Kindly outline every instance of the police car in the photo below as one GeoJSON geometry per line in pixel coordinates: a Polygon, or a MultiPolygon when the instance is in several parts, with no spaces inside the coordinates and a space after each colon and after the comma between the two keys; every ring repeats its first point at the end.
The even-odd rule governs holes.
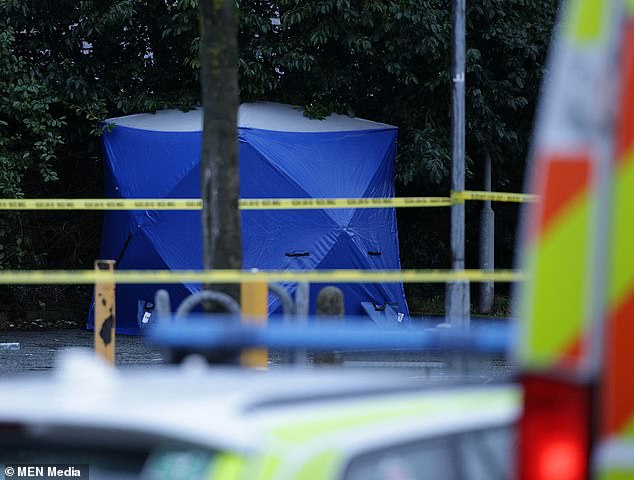
{"type": "Polygon", "coordinates": [[[212,367],[197,363],[151,369],[115,371],[87,355],[72,355],[51,378],[0,381],[0,406],[0,462],[6,466],[37,464],[89,465],[91,479],[329,479],[507,479],[513,467],[511,454],[515,447],[514,426],[520,411],[520,390],[512,385],[430,385],[403,371],[312,369],[282,369],[265,372],[227,367],[212,367]]]}
{"type": "MultiPolygon", "coordinates": [[[[193,479],[398,479],[507,478],[511,476],[533,480],[634,479],[634,348],[634,231],[632,217],[634,172],[634,1],[569,1],[551,62],[550,93],[543,106],[536,134],[534,189],[542,199],[528,217],[524,264],[531,278],[520,299],[522,328],[517,359],[526,374],[520,384],[425,387],[404,373],[274,371],[267,372],[181,367],[160,371],[120,372],[98,369],[89,375],[68,374],[56,379],[0,382],[0,462],[58,462],[90,464],[92,478],[193,479]]],[[[82,360],[66,371],[82,370],[82,360]]]]}

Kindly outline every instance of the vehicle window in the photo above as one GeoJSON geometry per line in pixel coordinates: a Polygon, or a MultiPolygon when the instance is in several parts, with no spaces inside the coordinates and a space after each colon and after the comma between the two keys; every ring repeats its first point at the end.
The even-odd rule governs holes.
{"type": "Polygon", "coordinates": [[[467,432],[398,445],[393,445],[359,455],[350,462],[344,472],[343,480],[492,480],[509,478],[510,473],[514,439],[512,427],[500,428],[467,432]]]}
{"type": "Polygon", "coordinates": [[[116,447],[96,444],[88,445],[69,444],[61,445],[52,442],[40,441],[22,437],[6,438],[0,436],[0,465],[11,464],[82,464],[89,465],[89,473],[91,480],[200,480],[206,477],[215,455],[214,451],[181,445],[149,445],[137,448],[126,446],[116,447]]]}
{"type": "Polygon", "coordinates": [[[202,480],[208,477],[208,474],[213,457],[212,453],[208,451],[194,448],[159,448],[152,452],[143,469],[141,476],[141,480],[202,480]]]}
{"type": "Polygon", "coordinates": [[[62,446],[30,441],[14,441],[10,443],[0,440],[0,464],[89,464],[90,478],[94,480],[116,479],[121,480],[136,479],[141,471],[147,455],[147,451],[131,449],[120,449],[88,447],[75,445],[68,445],[62,446]]]}
{"type": "Polygon", "coordinates": [[[511,478],[512,461],[515,441],[514,429],[510,428],[498,428],[500,429],[485,430],[466,433],[461,435],[459,443],[463,468],[467,478],[471,480],[490,480],[511,478]]]}
{"type": "Polygon", "coordinates": [[[344,476],[344,480],[421,480],[425,479],[442,480],[452,480],[460,478],[456,469],[455,454],[455,446],[450,438],[441,438],[422,442],[390,447],[385,449],[364,454],[352,460],[348,467],[344,476]]]}

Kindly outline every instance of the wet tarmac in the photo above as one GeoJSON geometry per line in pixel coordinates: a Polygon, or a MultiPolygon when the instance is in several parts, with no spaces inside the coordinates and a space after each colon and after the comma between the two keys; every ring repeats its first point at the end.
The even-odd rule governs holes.
{"type": "MultiPolygon", "coordinates": [[[[3,377],[28,373],[33,374],[49,372],[55,365],[57,355],[65,349],[78,348],[93,349],[93,332],[82,329],[56,329],[54,330],[22,331],[0,331],[0,376],[3,377]],[[20,344],[18,349],[15,344],[20,344]]],[[[115,359],[117,366],[138,365],[153,365],[162,363],[163,359],[159,351],[146,345],[143,338],[139,336],[117,335],[116,340],[115,359]]]]}

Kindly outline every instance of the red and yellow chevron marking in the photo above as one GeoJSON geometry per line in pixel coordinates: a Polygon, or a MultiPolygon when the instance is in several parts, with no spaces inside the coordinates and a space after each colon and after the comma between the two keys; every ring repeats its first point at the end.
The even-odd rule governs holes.
{"type": "Polygon", "coordinates": [[[603,379],[603,434],[634,438],[634,2],[628,1],[627,6],[632,14],[626,24],[623,35],[623,45],[621,54],[622,90],[615,148],[616,157],[614,173],[613,196],[613,223],[611,244],[610,281],[609,295],[607,301],[607,325],[603,379]]]}
{"type": "MultiPolygon", "coordinates": [[[[523,334],[518,357],[523,366],[532,369],[570,368],[575,369],[587,366],[593,358],[589,348],[589,337],[593,308],[593,283],[595,276],[595,260],[596,226],[598,222],[597,182],[600,150],[594,143],[595,139],[569,114],[562,114],[571,110],[570,97],[556,89],[575,88],[574,82],[562,88],[561,83],[553,80],[549,108],[543,108],[546,115],[557,115],[551,118],[541,118],[542,125],[549,125],[550,130],[544,132],[537,147],[536,175],[531,191],[541,198],[541,203],[530,207],[532,211],[524,248],[524,265],[529,281],[524,287],[520,300],[523,334]],[[548,122],[554,119],[562,124],[555,126],[548,122]]],[[[578,0],[567,3],[559,38],[560,48],[555,50],[560,57],[561,62],[553,62],[553,74],[560,80],[578,81],[576,69],[580,62],[588,62],[587,67],[603,68],[602,54],[609,51],[614,3],[598,0],[578,0]]],[[[591,111],[600,100],[585,97],[582,111],[591,111]]],[[[596,80],[602,77],[596,72],[596,80]]]]}
{"type": "Polygon", "coordinates": [[[523,309],[526,329],[521,348],[521,361],[530,368],[547,368],[555,366],[576,367],[584,351],[580,339],[588,316],[585,301],[590,274],[589,259],[589,231],[592,218],[591,159],[589,154],[581,153],[552,155],[538,161],[540,175],[536,179],[535,191],[543,198],[542,205],[535,205],[529,228],[526,252],[527,273],[530,280],[523,298],[523,309]]]}

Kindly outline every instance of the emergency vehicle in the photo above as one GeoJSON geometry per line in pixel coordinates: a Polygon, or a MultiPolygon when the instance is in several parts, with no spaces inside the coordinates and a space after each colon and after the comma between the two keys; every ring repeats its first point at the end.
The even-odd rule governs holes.
{"type": "Polygon", "coordinates": [[[12,468],[27,464],[88,464],[91,480],[118,479],[167,480],[364,479],[506,479],[511,475],[515,432],[513,427],[520,410],[520,393],[517,385],[431,385],[404,371],[276,369],[268,372],[195,364],[118,371],[97,363],[91,355],[70,355],[53,378],[0,381],[0,466],[12,468]]]}
{"type": "Polygon", "coordinates": [[[527,479],[615,479],[634,478],[634,191],[634,2],[630,0],[579,0],[565,3],[551,54],[536,125],[530,187],[542,200],[529,209],[524,222],[523,266],[530,280],[520,288],[518,363],[525,374],[522,381],[524,410],[520,424],[519,477],[527,479]]]}
{"type": "Polygon", "coordinates": [[[503,385],[421,386],[409,374],[300,371],[258,372],[200,368],[178,368],[149,372],[101,372],[95,384],[72,375],[48,379],[0,382],[0,462],[87,462],[97,467],[92,478],[193,479],[407,479],[520,478],[529,480],[634,479],[634,212],[634,0],[579,0],[566,3],[556,37],[536,129],[530,189],[542,199],[526,213],[522,264],[530,279],[519,290],[519,330],[516,361],[521,370],[520,381],[503,385]]]}

